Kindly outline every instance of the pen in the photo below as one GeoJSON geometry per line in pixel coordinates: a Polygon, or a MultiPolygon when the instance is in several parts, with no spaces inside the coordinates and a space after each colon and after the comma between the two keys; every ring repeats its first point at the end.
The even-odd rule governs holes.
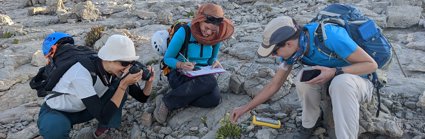
{"type": "Polygon", "coordinates": [[[179,55],[183,57],[185,61],[183,62],[189,62],[189,61],[184,55],[179,52],[179,55]]]}

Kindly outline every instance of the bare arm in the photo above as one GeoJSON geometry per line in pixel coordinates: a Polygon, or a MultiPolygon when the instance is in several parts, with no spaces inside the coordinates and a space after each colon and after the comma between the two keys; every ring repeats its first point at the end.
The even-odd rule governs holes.
{"type": "MultiPolygon", "coordinates": [[[[136,83],[137,81],[141,80],[143,72],[143,70],[140,71],[140,72],[133,74],[129,74],[124,78],[120,81],[119,85],[111,99],[112,102],[119,108],[124,96],[125,92],[128,87],[129,86],[136,83]]],[[[127,70],[131,67],[127,67],[125,74],[129,71],[127,70]]]]}
{"type": "Polygon", "coordinates": [[[286,80],[292,68],[292,65],[287,65],[286,70],[279,68],[276,73],[271,82],[270,82],[255,96],[253,100],[252,100],[247,104],[243,106],[234,109],[231,116],[231,121],[235,123],[239,117],[248,111],[265,102],[266,101],[277,92],[286,80]]]}
{"type": "Polygon", "coordinates": [[[377,64],[372,57],[369,56],[364,50],[359,47],[358,47],[356,51],[348,57],[347,58],[347,59],[351,64],[352,65],[348,66],[342,68],[345,73],[349,73],[357,75],[368,74],[373,72],[377,69],[378,65],[377,64]]]}

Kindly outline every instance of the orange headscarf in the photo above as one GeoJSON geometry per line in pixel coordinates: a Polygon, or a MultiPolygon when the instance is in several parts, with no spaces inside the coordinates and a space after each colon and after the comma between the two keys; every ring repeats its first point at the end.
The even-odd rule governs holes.
{"type": "Polygon", "coordinates": [[[224,12],[221,6],[215,4],[209,3],[200,6],[195,16],[192,20],[191,25],[191,32],[192,34],[199,43],[209,45],[214,45],[224,40],[228,39],[232,35],[234,31],[234,27],[232,21],[224,17],[224,12]],[[220,17],[224,19],[222,23],[220,23],[219,27],[219,31],[210,36],[206,37],[203,36],[200,28],[200,23],[205,21],[206,19],[205,15],[214,16],[212,17],[220,18],[220,17]]]}

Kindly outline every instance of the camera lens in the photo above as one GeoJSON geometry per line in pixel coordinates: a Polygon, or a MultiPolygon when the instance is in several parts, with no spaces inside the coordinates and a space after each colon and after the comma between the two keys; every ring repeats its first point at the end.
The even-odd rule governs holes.
{"type": "Polygon", "coordinates": [[[142,67],[143,72],[142,79],[143,80],[147,80],[151,77],[151,73],[149,69],[148,70],[146,66],[142,67]]]}
{"type": "Polygon", "coordinates": [[[135,61],[137,62],[134,62],[132,66],[130,67],[129,72],[130,74],[134,74],[140,72],[140,70],[143,70],[142,79],[143,80],[147,80],[151,77],[151,73],[149,69],[147,69],[147,67],[143,64],[139,62],[135,61]]]}
{"type": "Polygon", "coordinates": [[[131,74],[135,74],[136,73],[141,71],[139,70],[141,70],[139,65],[138,64],[134,64],[130,67],[129,72],[131,74]]]}

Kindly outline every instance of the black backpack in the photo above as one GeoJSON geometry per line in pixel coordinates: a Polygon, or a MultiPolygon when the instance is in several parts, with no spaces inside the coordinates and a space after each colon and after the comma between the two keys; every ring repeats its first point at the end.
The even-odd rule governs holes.
{"type": "Polygon", "coordinates": [[[76,63],[79,62],[90,72],[93,82],[93,86],[97,78],[96,65],[95,61],[97,57],[97,52],[90,48],[85,46],[78,46],[70,44],[63,44],[57,48],[55,55],[51,58],[49,63],[45,66],[40,68],[36,76],[32,78],[29,84],[31,88],[37,90],[37,97],[44,97],[49,94],[56,93],[55,97],[64,93],[54,92],[52,90],[59,81],[60,79],[68,69],[76,63]]]}
{"type": "MultiPolygon", "coordinates": [[[[178,22],[174,24],[167,30],[169,34],[169,38],[167,40],[167,48],[169,44],[175,33],[182,27],[183,27],[186,33],[185,35],[185,39],[181,49],[180,49],[179,53],[183,54],[186,58],[187,54],[187,50],[189,43],[197,43],[195,42],[189,42],[191,34],[190,28],[189,27],[186,22],[178,22]]],[[[161,72],[163,75],[167,75],[171,72],[171,68],[166,65],[164,61],[164,59],[163,58],[160,62],[160,66],[161,72]]],[[[176,59],[178,56],[180,55],[176,55],[176,59]]],[[[161,76],[160,77],[161,79],[161,76]]]]}

